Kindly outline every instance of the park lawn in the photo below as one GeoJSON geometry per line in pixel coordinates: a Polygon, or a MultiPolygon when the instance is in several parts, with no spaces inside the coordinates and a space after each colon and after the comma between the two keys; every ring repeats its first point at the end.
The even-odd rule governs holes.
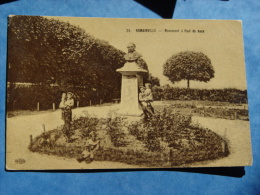
{"type": "Polygon", "coordinates": [[[244,120],[248,121],[249,119],[248,111],[247,109],[247,105],[243,104],[235,104],[226,102],[208,101],[201,101],[191,100],[181,101],[177,100],[173,101],[169,100],[170,101],[165,101],[157,102],[154,106],[155,110],[160,111],[167,107],[171,108],[173,113],[178,113],[186,115],[199,116],[203,117],[218,118],[226,119],[231,120],[244,120]]]}

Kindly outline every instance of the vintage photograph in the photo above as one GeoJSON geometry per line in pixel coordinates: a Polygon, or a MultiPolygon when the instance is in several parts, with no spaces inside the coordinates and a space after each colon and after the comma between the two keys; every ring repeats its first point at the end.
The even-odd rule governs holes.
{"type": "Polygon", "coordinates": [[[252,166],[252,157],[250,133],[242,26],[241,20],[184,20],[162,19],[136,19],[57,17],[11,15],[8,21],[8,43],[6,119],[6,170],[52,170],[75,169],[119,169],[189,167],[211,167],[252,166]]]}

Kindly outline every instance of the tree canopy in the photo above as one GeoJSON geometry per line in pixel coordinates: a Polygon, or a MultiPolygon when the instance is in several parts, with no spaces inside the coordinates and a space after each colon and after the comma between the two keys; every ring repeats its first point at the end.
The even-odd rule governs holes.
{"type": "MultiPolygon", "coordinates": [[[[124,65],[125,61],[124,57],[125,53],[111,45],[106,41],[95,38],[89,34],[82,28],[74,26],[67,22],[63,22],[56,19],[50,19],[39,16],[13,16],[9,18],[8,45],[8,80],[11,84],[19,82],[37,84],[37,85],[52,84],[58,85],[64,89],[70,89],[76,87],[82,87],[86,91],[99,97],[110,97],[114,93],[118,94],[121,87],[121,75],[115,71],[124,65]]],[[[144,68],[148,69],[146,62],[142,60],[142,64],[144,68]]]]}
{"type": "Polygon", "coordinates": [[[169,78],[169,80],[173,83],[178,82],[182,80],[187,80],[187,86],[189,89],[190,85],[190,83],[189,85],[190,80],[205,82],[207,82],[212,78],[213,78],[215,72],[210,59],[204,54],[201,52],[185,51],[176,54],[170,57],[163,66],[164,67],[163,72],[164,75],[169,78]]]}
{"type": "Polygon", "coordinates": [[[85,32],[83,29],[58,20],[44,18],[37,16],[14,16],[10,18],[9,24],[8,55],[8,61],[10,68],[10,74],[8,80],[16,82],[20,82],[43,83],[48,82],[69,85],[94,85],[98,84],[103,85],[111,82],[106,82],[107,77],[113,78],[120,79],[115,70],[124,65],[123,52],[115,48],[104,41],[96,39],[85,32]],[[102,81],[95,82],[100,78],[103,78],[102,81]]]}
{"type": "Polygon", "coordinates": [[[8,47],[8,65],[9,63],[8,78],[8,82],[23,82],[37,84],[56,84],[60,86],[79,86],[83,87],[88,91],[95,91],[104,95],[112,91],[116,91],[120,90],[121,82],[121,76],[115,70],[124,65],[124,52],[115,48],[107,42],[102,40],[96,39],[88,34],[83,29],[61,21],[37,16],[14,16],[9,18],[8,47]]]}

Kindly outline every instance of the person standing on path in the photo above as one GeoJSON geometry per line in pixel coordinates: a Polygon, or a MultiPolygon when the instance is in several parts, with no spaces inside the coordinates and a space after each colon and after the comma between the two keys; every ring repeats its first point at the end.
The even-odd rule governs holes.
{"type": "Polygon", "coordinates": [[[65,105],[64,112],[64,120],[65,122],[63,130],[65,135],[68,142],[71,142],[71,137],[72,133],[70,127],[71,127],[72,117],[72,109],[74,105],[74,103],[73,94],[70,92],[67,93],[67,98],[64,104],[65,105]]]}
{"type": "Polygon", "coordinates": [[[67,94],[66,93],[62,93],[62,96],[61,101],[59,105],[59,107],[61,110],[61,118],[64,122],[65,118],[64,115],[65,111],[65,107],[66,107],[65,103],[67,98],[67,94]]]}

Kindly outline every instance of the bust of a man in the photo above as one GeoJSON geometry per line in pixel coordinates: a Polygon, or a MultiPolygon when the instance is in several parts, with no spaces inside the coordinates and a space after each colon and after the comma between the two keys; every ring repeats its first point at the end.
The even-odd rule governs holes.
{"type": "Polygon", "coordinates": [[[124,57],[127,62],[132,62],[136,61],[143,56],[139,53],[135,51],[136,45],[133,43],[129,43],[127,46],[128,52],[124,57]]]}

